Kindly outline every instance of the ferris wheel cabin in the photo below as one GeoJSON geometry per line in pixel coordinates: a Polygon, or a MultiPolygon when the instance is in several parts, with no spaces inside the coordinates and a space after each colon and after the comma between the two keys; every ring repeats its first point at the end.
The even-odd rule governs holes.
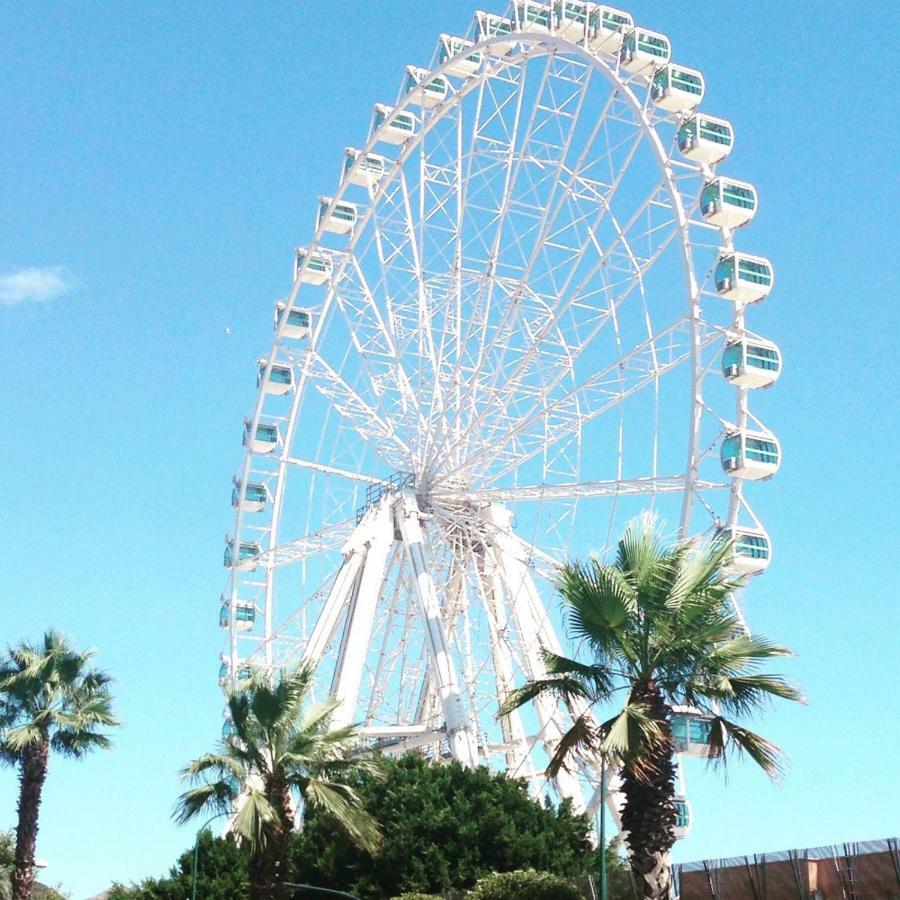
{"type": "Polygon", "coordinates": [[[440,105],[448,96],[450,89],[450,83],[444,75],[437,75],[427,81],[423,81],[428,74],[428,70],[410,65],[406,69],[406,92],[411,94],[410,102],[424,108],[433,108],[440,105]]]}
{"type": "Polygon", "coordinates": [[[415,135],[417,123],[415,116],[407,112],[398,112],[392,119],[393,108],[383,104],[375,104],[372,125],[372,132],[377,135],[377,140],[396,145],[403,144],[411,137],[415,135]]]}
{"type": "Polygon", "coordinates": [[[717,178],[704,186],[700,200],[701,214],[704,220],[718,226],[733,229],[743,226],[750,222],[756,214],[758,203],[757,193],[752,184],[725,178],[717,178]]]}
{"type": "Polygon", "coordinates": [[[577,0],[557,0],[554,4],[554,11],[557,33],[569,40],[576,42],[580,42],[586,39],[589,20],[591,4],[577,0]]]}
{"type": "MultiPolygon", "coordinates": [[[[248,601],[238,600],[235,604],[235,627],[237,631],[244,632],[252,630],[256,619],[256,609],[254,604],[248,601]]],[[[228,628],[230,624],[230,603],[223,598],[220,612],[219,621],[220,627],[224,628],[228,628]]]]}
{"type": "Polygon", "coordinates": [[[665,35],[637,27],[624,35],[619,52],[619,58],[621,66],[628,71],[637,74],[649,75],[652,71],[668,63],[671,55],[671,46],[669,38],[665,35]]]}
{"type": "Polygon", "coordinates": [[[626,33],[631,32],[634,27],[633,17],[627,12],[607,6],[599,5],[592,8],[589,14],[588,35],[588,45],[594,52],[601,52],[611,55],[616,55],[620,50],[626,33]]]}
{"type": "Polygon", "coordinates": [[[739,576],[760,574],[768,568],[771,560],[771,543],[767,534],[763,529],[757,528],[735,527],[721,530],[719,535],[732,542],[733,547],[732,554],[726,562],[727,571],[731,574],[739,576]]]}
{"type": "Polygon", "coordinates": [[[719,258],[715,271],[715,284],[718,297],[744,304],[761,301],[769,295],[774,285],[774,271],[771,263],[768,259],[735,252],[719,258]]]}
{"type": "Polygon", "coordinates": [[[722,358],[722,370],[726,381],[737,386],[750,389],[767,388],[776,382],[781,373],[781,352],[775,343],[757,338],[745,338],[727,342],[722,358]]]}
{"type": "Polygon", "coordinates": [[[691,805],[683,794],[676,794],[673,801],[676,813],[676,817],[673,831],[674,837],[678,840],[685,838],[690,832],[692,816],[692,812],[691,805]]]}
{"type": "Polygon", "coordinates": [[[552,29],[553,13],[552,6],[531,0],[518,0],[515,4],[515,12],[519,30],[523,32],[538,33],[549,33],[552,29]]]}
{"type": "Polygon", "coordinates": [[[378,183],[385,173],[387,166],[386,159],[382,156],[372,153],[364,153],[358,149],[347,148],[344,166],[344,174],[348,176],[350,183],[365,187],[378,183]]]}
{"type": "Polygon", "coordinates": [[[335,203],[331,197],[320,197],[317,224],[323,225],[328,232],[340,234],[347,234],[354,228],[358,215],[358,210],[355,204],[345,201],[335,203]]]}
{"type": "Polygon", "coordinates": [[[254,433],[251,419],[244,419],[244,431],[243,444],[254,453],[263,454],[270,454],[281,444],[281,435],[277,425],[262,423],[258,423],[254,433]]]}
{"type": "Polygon", "coordinates": [[[259,544],[255,542],[240,542],[238,550],[237,559],[235,559],[233,538],[232,540],[229,536],[226,540],[226,548],[224,554],[224,566],[247,570],[255,568],[256,564],[255,560],[261,554],[261,548],[259,544]]]}
{"type": "Polygon", "coordinates": [[[302,283],[317,285],[323,284],[330,279],[332,272],[332,260],[328,257],[315,253],[310,252],[305,248],[298,248],[295,257],[294,280],[300,279],[302,283]]]}
{"type": "Polygon", "coordinates": [[[261,358],[258,362],[257,388],[262,388],[266,393],[278,396],[287,395],[294,387],[294,372],[291,367],[273,363],[266,377],[266,370],[268,366],[268,361],[261,358]]]}
{"type": "Polygon", "coordinates": [[[698,114],[687,119],[679,128],[677,137],[679,150],[686,158],[711,165],[721,161],[729,155],[733,147],[734,137],[732,125],[726,120],[698,114]]]}
{"type": "Polygon", "coordinates": [[[471,51],[472,42],[460,37],[445,34],[441,34],[439,40],[439,64],[450,63],[444,71],[448,74],[463,77],[468,77],[476,73],[482,64],[482,51],[471,51]]]}
{"type": "MultiPolygon", "coordinates": [[[[475,14],[476,26],[479,40],[485,40],[514,34],[515,26],[513,21],[502,16],[478,10],[475,14]]],[[[513,50],[516,43],[513,39],[509,41],[498,41],[490,46],[486,52],[492,56],[504,56],[513,50]]]]}
{"type": "Polygon", "coordinates": [[[673,707],[673,714],[671,720],[671,731],[676,753],[694,757],[709,757],[710,744],[711,718],[696,708],[685,706],[673,707]]]}
{"type": "Polygon", "coordinates": [[[698,71],[671,64],[667,64],[654,72],[651,87],[651,97],[657,106],[670,112],[685,112],[695,109],[701,101],[705,90],[703,75],[698,71]]]}
{"type": "Polygon", "coordinates": [[[233,723],[230,719],[226,719],[222,728],[222,739],[227,742],[235,737],[236,735],[235,727],[233,723]]]}
{"type": "Polygon", "coordinates": [[[269,499],[269,494],[265,484],[248,482],[245,488],[242,492],[240,479],[234,477],[231,503],[232,507],[248,512],[262,512],[269,499]]]}
{"type": "Polygon", "coordinates": [[[745,430],[727,433],[721,445],[720,455],[723,471],[732,477],[749,480],[760,480],[772,477],[778,470],[781,460],[780,445],[776,437],[769,432],[761,432],[745,430]]]}
{"type": "MultiPolygon", "coordinates": [[[[230,680],[230,662],[226,656],[220,657],[219,679],[220,685],[225,686],[230,680]]],[[[250,665],[239,659],[236,668],[236,677],[238,681],[249,680],[253,674],[250,665]]]]}
{"type": "Polygon", "coordinates": [[[298,308],[291,308],[285,319],[285,313],[287,309],[287,304],[281,301],[276,304],[275,311],[275,326],[276,332],[281,326],[281,334],[286,337],[296,339],[302,339],[308,337],[311,326],[311,319],[309,310],[298,308]]]}

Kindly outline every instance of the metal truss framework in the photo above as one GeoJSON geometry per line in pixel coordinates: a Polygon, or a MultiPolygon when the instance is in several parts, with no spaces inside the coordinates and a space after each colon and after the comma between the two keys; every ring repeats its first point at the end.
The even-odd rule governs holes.
{"type": "MultiPolygon", "coordinates": [[[[539,648],[563,649],[545,602],[556,565],[570,553],[607,548],[635,504],[658,509],[686,535],[739,525],[759,526],[739,479],[723,476],[716,454],[725,431],[759,423],[749,410],[749,390],[723,383],[716,364],[727,340],[748,335],[743,306],[713,299],[712,271],[720,254],[734,249],[732,231],[712,226],[700,215],[699,194],[715,168],[677,156],[675,132],[683,117],[653,106],[648,78],[625,71],[615,59],[559,36],[520,28],[513,39],[469,33],[481,61],[466,77],[437,56],[420,83],[446,78],[447,94],[439,105],[422,107],[405,84],[386,120],[374,129],[318,217],[259,377],[259,393],[246,430],[275,429],[275,444],[249,447],[237,484],[228,584],[222,598],[229,630],[224,660],[232,681],[246,660],[274,668],[305,659],[317,661],[321,690],[342,700],[342,720],[361,722],[367,739],[391,753],[409,749],[508,768],[542,789],[545,760],[578,711],[544,700],[498,721],[496,708],[512,687],[543,672],[539,648]],[[347,233],[328,231],[328,218],[340,203],[353,203],[357,219],[347,233]],[[385,142],[385,130],[407,113],[414,115],[415,134],[394,147],[385,142]],[[309,337],[293,338],[283,324],[293,309],[310,314],[309,337]],[[250,484],[264,488],[266,502],[248,506],[240,493],[250,484]],[[268,389],[274,366],[291,373],[288,389],[268,389]],[[381,175],[361,175],[366,153],[384,161],[381,175]],[[314,257],[330,266],[325,282],[308,277],[314,257]]],[[[588,763],[582,773],[564,774],[553,789],[589,809],[598,799],[586,785],[596,781],[588,763]]]]}

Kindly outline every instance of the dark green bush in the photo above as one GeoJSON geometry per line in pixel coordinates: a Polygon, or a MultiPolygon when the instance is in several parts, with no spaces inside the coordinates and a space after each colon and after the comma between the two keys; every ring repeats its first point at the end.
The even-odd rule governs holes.
{"type": "Polygon", "coordinates": [[[467,900],[583,900],[582,893],[563,878],[546,872],[540,872],[531,869],[505,873],[493,873],[480,880],[469,894],[467,900]]]}

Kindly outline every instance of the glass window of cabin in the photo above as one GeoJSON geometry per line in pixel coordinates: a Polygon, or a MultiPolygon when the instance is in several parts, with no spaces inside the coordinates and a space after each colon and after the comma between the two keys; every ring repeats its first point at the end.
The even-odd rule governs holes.
{"type": "Polygon", "coordinates": [[[729,368],[732,366],[739,366],[744,362],[743,349],[741,343],[737,343],[727,345],[723,354],[722,363],[724,368],[729,368]]]}
{"type": "Polygon", "coordinates": [[[777,445],[773,442],[762,439],[748,438],[746,444],[746,456],[750,459],[761,462],[774,464],[778,462],[778,452],[777,445]]]}
{"type": "Polygon", "coordinates": [[[690,741],[693,743],[708,743],[711,730],[711,721],[701,718],[691,718],[689,721],[689,729],[690,741]]]}
{"type": "Polygon", "coordinates": [[[672,82],[673,86],[692,94],[700,95],[702,92],[702,82],[699,76],[682,70],[674,69],[672,72],[672,82]]]}
{"type": "Polygon", "coordinates": [[[753,283],[765,285],[771,284],[771,269],[767,264],[745,259],[740,259],[738,267],[738,273],[741,280],[749,281],[753,283]]]}
{"type": "Polygon", "coordinates": [[[752,189],[726,182],[723,187],[722,194],[723,200],[731,205],[738,206],[742,208],[753,209],[755,205],[755,193],[752,189]]]}
{"type": "Polygon", "coordinates": [[[723,442],[721,454],[723,459],[738,457],[741,455],[741,440],[740,435],[733,435],[726,438],[723,442]]]}
{"type": "Polygon", "coordinates": [[[734,277],[734,257],[726,257],[718,262],[715,272],[715,280],[718,285],[725,281],[734,277]]]}
{"type": "Polygon", "coordinates": [[[689,137],[692,138],[697,136],[697,118],[691,118],[682,125],[679,130],[679,142],[684,144],[684,139],[689,137]]]}
{"type": "Polygon", "coordinates": [[[630,18],[626,15],[614,12],[605,9],[602,14],[602,21],[605,27],[609,30],[617,30],[619,26],[627,26],[631,24],[630,18]]]}
{"type": "Polygon", "coordinates": [[[701,204],[705,206],[708,204],[718,202],[720,195],[720,181],[713,181],[705,186],[701,195],[701,204]]]}
{"type": "Polygon", "coordinates": [[[779,367],[779,357],[777,351],[773,348],[754,346],[747,346],[747,363],[755,367],[772,371],[777,371],[779,367]]]}
{"type": "Polygon", "coordinates": [[[731,129],[726,125],[701,118],[700,121],[700,136],[704,139],[728,146],[732,143],[731,129]]]}

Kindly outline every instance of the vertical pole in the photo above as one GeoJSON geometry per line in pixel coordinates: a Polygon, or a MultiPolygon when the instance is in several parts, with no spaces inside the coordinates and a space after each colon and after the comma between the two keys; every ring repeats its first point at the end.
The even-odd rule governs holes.
{"type": "Polygon", "coordinates": [[[605,829],[606,795],[606,759],[605,754],[601,754],[600,791],[600,824],[599,833],[600,855],[600,900],[607,900],[608,896],[607,887],[607,870],[605,829]]]}

